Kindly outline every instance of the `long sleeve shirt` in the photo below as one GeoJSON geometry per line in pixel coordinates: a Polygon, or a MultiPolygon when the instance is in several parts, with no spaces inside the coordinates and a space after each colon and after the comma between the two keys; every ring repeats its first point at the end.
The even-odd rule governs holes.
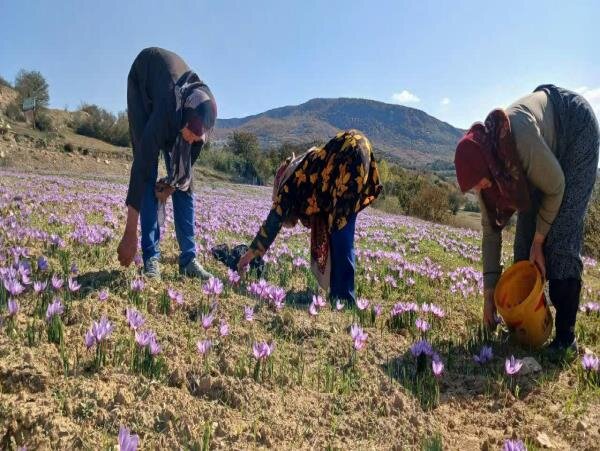
{"type": "MultiPolygon", "coordinates": [[[[536,233],[546,236],[561,206],[565,185],[564,173],[555,155],[556,150],[555,135],[554,109],[550,100],[545,92],[539,91],[521,98],[506,109],[515,141],[517,152],[526,176],[532,187],[538,190],[541,194],[541,200],[536,221],[536,233]]],[[[484,281],[484,288],[494,288],[500,276],[502,269],[500,264],[502,240],[501,231],[494,229],[489,222],[484,203],[480,200],[483,233],[482,242],[482,250],[484,281]]]]}

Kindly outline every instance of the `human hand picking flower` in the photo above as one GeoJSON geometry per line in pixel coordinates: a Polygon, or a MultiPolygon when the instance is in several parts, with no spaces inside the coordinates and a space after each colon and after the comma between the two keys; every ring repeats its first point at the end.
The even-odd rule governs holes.
{"type": "Polygon", "coordinates": [[[175,192],[175,188],[174,188],[167,184],[161,181],[159,181],[156,185],[155,190],[155,194],[158,200],[163,203],[175,192]]]}
{"type": "Polygon", "coordinates": [[[238,263],[238,274],[241,274],[240,275],[244,274],[248,267],[251,261],[254,259],[255,255],[253,250],[252,249],[248,249],[248,250],[240,259],[238,263]]]}
{"type": "Polygon", "coordinates": [[[536,233],[531,247],[529,261],[537,266],[544,280],[546,276],[546,271],[545,258],[543,248],[545,237],[538,233],[536,233]]]}
{"type": "Polygon", "coordinates": [[[484,294],[483,321],[486,327],[493,330],[496,326],[497,323],[496,318],[496,308],[494,300],[494,289],[485,289],[484,294]]]}

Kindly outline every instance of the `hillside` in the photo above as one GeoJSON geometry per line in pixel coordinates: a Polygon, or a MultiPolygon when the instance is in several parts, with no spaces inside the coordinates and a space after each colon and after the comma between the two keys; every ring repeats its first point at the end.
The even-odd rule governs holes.
{"type": "Polygon", "coordinates": [[[300,105],[281,107],[248,117],[218,120],[215,135],[217,141],[223,140],[233,131],[244,131],[256,134],[265,147],[277,146],[283,142],[302,143],[325,140],[339,130],[353,128],[359,129],[367,134],[377,149],[386,153],[398,160],[401,164],[409,166],[419,166],[439,160],[451,161],[456,142],[462,136],[462,131],[417,109],[364,99],[338,98],[340,99],[313,99],[300,105]]]}

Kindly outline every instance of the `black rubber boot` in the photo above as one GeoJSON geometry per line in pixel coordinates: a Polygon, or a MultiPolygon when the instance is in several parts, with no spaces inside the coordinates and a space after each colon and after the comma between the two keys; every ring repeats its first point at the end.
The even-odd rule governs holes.
{"type": "Polygon", "coordinates": [[[575,328],[576,318],[579,307],[581,288],[581,279],[568,278],[570,279],[553,279],[549,281],[549,289],[550,299],[556,308],[555,325],[555,338],[548,347],[558,350],[576,349],[575,332],[575,328]]]}

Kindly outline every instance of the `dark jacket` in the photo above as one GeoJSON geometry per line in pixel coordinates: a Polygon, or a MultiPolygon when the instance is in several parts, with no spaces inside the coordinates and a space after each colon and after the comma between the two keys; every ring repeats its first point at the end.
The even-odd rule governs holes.
{"type": "MultiPolygon", "coordinates": [[[[204,89],[210,93],[209,89],[178,55],[165,49],[153,47],[142,50],[133,63],[128,76],[128,85],[127,96],[129,125],[134,157],[126,203],[139,211],[141,206],[145,185],[155,173],[160,149],[166,152],[170,152],[182,127],[180,111],[176,108],[175,88],[185,83],[201,83],[204,89]]],[[[193,144],[191,155],[193,164],[198,157],[203,143],[193,144]]]]}

